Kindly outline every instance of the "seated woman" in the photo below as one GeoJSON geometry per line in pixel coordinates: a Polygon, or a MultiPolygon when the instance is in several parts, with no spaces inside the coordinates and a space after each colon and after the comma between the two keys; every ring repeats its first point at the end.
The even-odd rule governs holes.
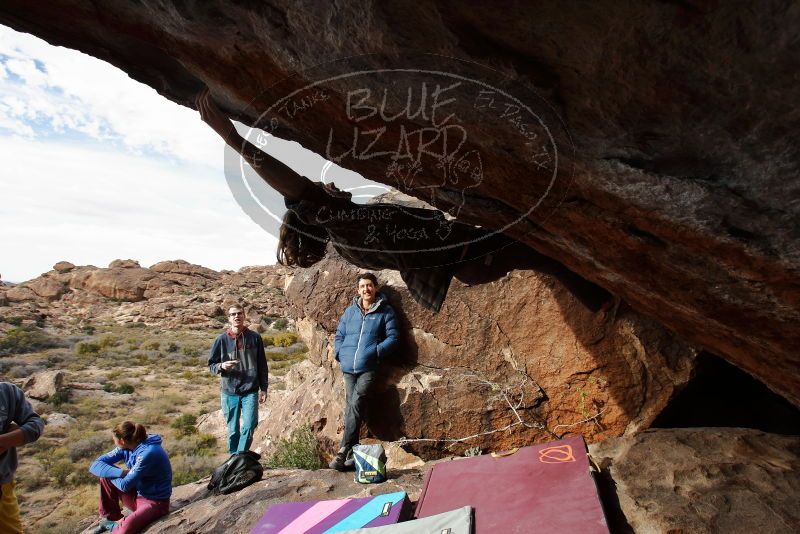
{"type": "Polygon", "coordinates": [[[103,520],[94,532],[98,534],[107,531],[112,531],[118,534],[137,533],[151,523],[169,512],[170,497],[172,492],[172,471],[169,457],[161,446],[161,437],[156,434],[147,435],[144,425],[126,421],[114,427],[113,438],[116,448],[110,452],[97,458],[90,467],[90,472],[99,477],[101,490],[99,512],[103,520]],[[120,502],[133,512],[124,518],[121,512],[120,502]],[[117,467],[118,462],[124,462],[124,467],[117,467]]]}
{"type": "Polygon", "coordinates": [[[505,236],[466,224],[447,220],[441,211],[381,203],[361,205],[352,202],[350,194],[339,190],[333,185],[313,182],[265,153],[238,134],[232,123],[211,98],[207,88],[197,96],[196,104],[202,119],[245,159],[262,179],[284,197],[288,210],[281,225],[277,255],[279,263],[290,266],[309,267],[323,258],[329,241],[345,260],[361,268],[370,270],[393,269],[399,271],[411,294],[419,304],[435,311],[440,310],[453,276],[467,264],[513,242],[505,236]]]}

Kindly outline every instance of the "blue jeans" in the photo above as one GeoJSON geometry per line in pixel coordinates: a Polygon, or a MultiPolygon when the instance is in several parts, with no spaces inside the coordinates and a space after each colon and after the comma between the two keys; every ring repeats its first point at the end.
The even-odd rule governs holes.
{"type": "Polygon", "coordinates": [[[253,434],[258,422],[258,390],[244,395],[238,395],[221,392],[221,400],[222,412],[227,424],[228,434],[228,454],[249,450],[253,438],[253,434]],[[240,415],[243,418],[240,431],[240,415]]]}
{"type": "Polygon", "coordinates": [[[346,404],[344,417],[345,427],[340,446],[346,449],[349,449],[359,442],[360,427],[366,406],[365,402],[368,396],[370,387],[376,377],[377,371],[368,371],[357,374],[343,373],[345,386],[346,400],[346,404]]]}

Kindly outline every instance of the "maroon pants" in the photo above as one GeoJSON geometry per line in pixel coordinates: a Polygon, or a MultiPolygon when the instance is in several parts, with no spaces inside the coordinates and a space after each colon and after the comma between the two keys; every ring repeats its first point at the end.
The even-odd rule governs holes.
{"type": "Polygon", "coordinates": [[[107,519],[118,522],[118,526],[114,530],[114,534],[135,534],[157,519],[169,513],[169,500],[153,500],[138,496],[135,491],[126,493],[121,491],[107,478],[100,478],[101,493],[100,498],[99,514],[107,519]],[[120,500],[126,508],[130,509],[132,513],[123,518],[120,505],[120,500]]]}

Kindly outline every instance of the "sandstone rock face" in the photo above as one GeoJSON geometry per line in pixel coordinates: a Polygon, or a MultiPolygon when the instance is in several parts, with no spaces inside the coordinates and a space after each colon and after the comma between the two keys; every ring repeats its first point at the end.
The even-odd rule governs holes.
{"type": "Polygon", "coordinates": [[[125,260],[121,259],[116,259],[111,262],[108,267],[111,268],[142,268],[138,261],[130,259],[125,260]]]}
{"type": "Polygon", "coordinates": [[[50,370],[37,373],[27,379],[23,385],[23,389],[28,397],[43,401],[55,394],[58,390],[62,388],[64,379],[64,373],[59,370],[50,370]]]}
{"type": "Polygon", "coordinates": [[[800,521],[800,439],[796,436],[781,436],[748,429],[720,428],[649,430],[634,436],[609,439],[589,447],[590,452],[615,483],[620,509],[632,530],[638,533],[662,532],[703,533],[735,532],[784,533],[795,532],[800,521]]]}
{"type": "Polygon", "coordinates": [[[37,295],[48,300],[55,300],[57,299],[66,292],[67,288],[64,284],[49,278],[41,277],[28,283],[26,286],[30,289],[37,295]]]}
{"type": "MultiPolygon", "coordinates": [[[[800,311],[798,205],[800,149],[788,133],[798,129],[793,103],[800,100],[800,86],[794,80],[800,58],[792,45],[800,14],[793,3],[772,1],[757,11],[729,1],[705,5],[650,1],[620,5],[603,1],[578,10],[555,1],[520,3],[500,9],[435,0],[415,7],[349,0],[312,9],[276,0],[258,5],[218,3],[116,3],[99,12],[89,0],[40,3],[12,0],[0,7],[0,22],[109,61],[172,100],[190,106],[198,89],[206,83],[231,113],[250,125],[278,99],[326,74],[392,68],[422,69],[505,77],[506,86],[548,126],[552,144],[536,145],[541,161],[514,142],[520,133],[493,114],[476,115],[474,98],[448,104],[470,134],[462,149],[480,154],[483,174],[466,195],[454,182],[439,183],[433,164],[417,177],[418,189],[388,176],[397,140],[387,135],[370,146],[376,157],[348,157],[338,162],[368,177],[458,210],[458,218],[493,229],[520,220],[505,231],[615,293],[638,310],[657,318],[690,341],[730,360],[800,405],[800,311]],[[491,66],[495,71],[459,64],[447,56],[491,66]],[[406,57],[408,49],[423,50],[434,55],[406,57]],[[342,66],[324,61],[356,57],[342,66]]],[[[353,122],[343,110],[353,86],[341,80],[323,85],[326,101],[281,120],[276,135],[299,142],[318,154],[345,154],[352,143],[353,122]]],[[[392,87],[390,76],[368,80],[374,95],[392,87]]],[[[402,117],[407,130],[428,126],[422,116],[402,117]]],[[[390,102],[389,114],[403,108],[390,102]]]]}
{"type": "Polygon", "coordinates": [[[137,266],[116,266],[112,268],[98,270],[91,274],[86,281],[86,288],[108,298],[124,301],[136,302],[144,299],[144,295],[148,281],[155,277],[155,273],[137,266]]]}
{"type": "Polygon", "coordinates": [[[75,265],[67,261],[61,261],[56,263],[53,267],[54,270],[60,273],[65,273],[69,272],[75,268],[75,265]]]}
{"type": "Polygon", "coordinates": [[[6,299],[11,302],[19,302],[33,300],[38,296],[30,288],[23,286],[14,286],[6,291],[5,294],[6,299]]]}
{"type": "MultiPolygon", "coordinates": [[[[396,356],[381,369],[382,379],[374,394],[368,426],[373,436],[388,442],[398,441],[423,458],[433,458],[475,447],[493,451],[548,440],[567,433],[580,432],[592,441],[645,429],[689,377],[696,351],[658,324],[623,305],[594,311],[586,303],[591,296],[592,284],[562,283],[571,274],[562,268],[550,274],[535,270],[513,271],[490,283],[469,287],[455,280],[441,312],[435,315],[414,303],[396,272],[380,272],[380,278],[389,282],[383,289],[397,311],[405,337],[396,356]]],[[[353,297],[357,270],[333,255],[312,268],[296,271],[286,291],[298,318],[297,327],[310,349],[309,360],[286,375],[287,390],[270,392],[267,421],[284,421],[284,425],[267,425],[257,428],[254,445],[266,450],[298,424],[309,423],[332,451],[343,430],[342,411],[344,398],[342,378],[332,354],[332,334],[344,309],[353,297]]]]}

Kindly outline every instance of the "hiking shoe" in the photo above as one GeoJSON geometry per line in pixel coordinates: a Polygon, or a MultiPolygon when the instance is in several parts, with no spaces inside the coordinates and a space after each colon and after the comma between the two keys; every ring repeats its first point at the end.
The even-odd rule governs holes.
{"type": "Polygon", "coordinates": [[[100,523],[95,529],[91,531],[91,534],[101,534],[105,532],[110,532],[117,526],[117,522],[106,519],[103,519],[100,523]]]}
{"type": "Polygon", "coordinates": [[[345,459],[344,464],[345,469],[352,470],[354,469],[354,463],[355,465],[352,448],[350,449],[347,454],[345,459]]]}
{"type": "Polygon", "coordinates": [[[345,464],[347,457],[347,452],[345,448],[341,448],[338,452],[334,458],[329,464],[329,468],[334,469],[341,472],[346,470],[346,466],[345,464]]]}

